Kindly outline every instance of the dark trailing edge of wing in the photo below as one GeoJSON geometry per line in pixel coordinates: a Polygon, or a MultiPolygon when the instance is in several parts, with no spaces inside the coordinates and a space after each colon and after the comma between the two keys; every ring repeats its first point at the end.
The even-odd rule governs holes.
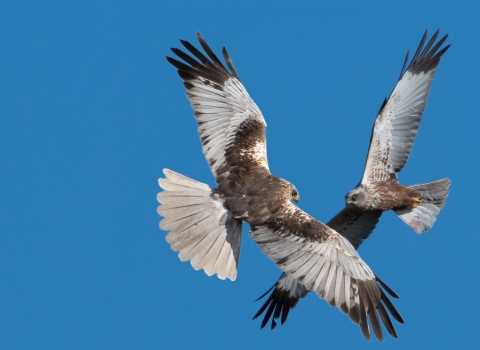
{"type": "MultiPolygon", "coordinates": [[[[382,342],[383,338],[381,322],[387,331],[392,337],[397,338],[397,334],[389,316],[387,310],[396,321],[403,324],[404,320],[391,302],[381,288],[379,288],[381,295],[377,310],[375,310],[369,296],[375,293],[371,288],[367,291],[368,285],[359,283],[363,295],[368,296],[365,301],[368,305],[368,313],[365,312],[365,306],[362,301],[360,307],[354,312],[349,315],[353,322],[360,325],[363,334],[369,341],[371,336],[368,327],[367,315],[374,332],[378,340],[382,342]]],[[[266,311],[261,324],[262,330],[271,318],[271,329],[274,330],[277,324],[276,319],[280,318],[282,326],[286,322],[290,310],[294,308],[300,299],[289,296],[289,291],[278,288],[276,283],[255,301],[257,301],[265,297],[271,290],[272,292],[265,302],[252,319],[256,319],[266,311]]],[[[380,286],[391,296],[398,299],[398,296],[388,285],[375,275],[377,283],[380,286]]],[[[348,309],[342,308],[343,312],[347,313],[348,309]]]]}

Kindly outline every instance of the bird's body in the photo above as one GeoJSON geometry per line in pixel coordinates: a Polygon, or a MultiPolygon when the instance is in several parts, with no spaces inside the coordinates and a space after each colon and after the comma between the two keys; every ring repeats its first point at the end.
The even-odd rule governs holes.
{"type": "Polygon", "coordinates": [[[351,205],[361,210],[379,210],[383,211],[394,210],[399,210],[413,208],[421,204],[421,195],[416,191],[401,185],[395,181],[382,181],[371,184],[360,185],[347,196],[347,204],[351,205]],[[354,201],[348,200],[357,193],[357,199],[354,201]]]}
{"type": "Polygon", "coordinates": [[[283,210],[287,202],[292,200],[292,185],[286,181],[264,171],[253,171],[247,168],[237,168],[232,170],[220,183],[218,187],[219,192],[225,200],[225,208],[231,212],[236,219],[240,219],[253,226],[267,222],[274,219],[277,214],[283,210]]]}

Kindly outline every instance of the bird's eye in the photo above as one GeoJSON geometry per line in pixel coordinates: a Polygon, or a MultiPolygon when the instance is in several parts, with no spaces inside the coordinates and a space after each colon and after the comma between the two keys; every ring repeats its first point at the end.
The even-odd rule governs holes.
{"type": "Polygon", "coordinates": [[[297,191],[295,190],[292,191],[292,196],[294,197],[298,195],[297,191]]]}
{"type": "Polygon", "coordinates": [[[359,195],[355,194],[350,198],[354,201],[357,199],[358,196],[359,195]]]}

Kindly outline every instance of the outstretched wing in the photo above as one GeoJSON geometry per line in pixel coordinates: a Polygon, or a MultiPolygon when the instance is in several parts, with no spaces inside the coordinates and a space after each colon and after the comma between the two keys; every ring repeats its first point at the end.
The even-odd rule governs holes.
{"type": "Polygon", "coordinates": [[[306,289],[316,292],[319,297],[326,299],[329,304],[337,307],[344,313],[348,314],[353,322],[360,325],[362,332],[366,338],[370,340],[370,330],[367,318],[367,314],[378,341],[383,340],[383,336],[380,319],[389,333],[396,338],[396,332],[385,308],[386,307],[397,321],[404,323],[401,317],[377,284],[378,279],[357,253],[352,245],[343,237],[327,226],[316,220],[292,204],[287,202],[282,215],[265,225],[251,228],[250,235],[266,255],[270,258],[286,273],[304,285],[306,289]]]}
{"type": "Polygon", "coordinates": [[[397,178],[396,174],[402,170],[407,161],[413,146],[414,139],[417,133],[435,72],[442,56],[448,49],[449,45],[438,51],[447,38],[447,35],[434,44],[439,34],[439,29],[424,48],[428,32],[426,31],[416,52],[409,66],[405,69],[408,58],[408,53],[398,82],[389,98],[383,104],[375,121],[365,168],[361,183],[365,184],[380,181],[384,181],[397,178]]]}
{"type": "MultiPolygon", "coordinates": [[[[302,284],[293,278],[283,273],[275,284],[264,294],[257,300],[261,299],[273,289],[272,292],[263,305],[254,317],[254,319],[260,316],[266,310],[261,326],[262,329],[264,327],[272,316],[271,329],[276,327],[276,319],[280,317],[282,326],[286,321],[290,310],[294,308],[300,299],[305,297],[310,292],[302,284]]],[[[377,224],[383,211],[361,211],[351,206],[347,206],[326,224],[348,240],[356,250],[360,245],[369,236],[377,224]]],[[[395,293],[390,295],[397,297],[395,293]]]]}
{"type": "Polygon", "coordinates": [[[222,52],[230,73],[224,66],[199,33],[197,33],[198,41],[207,54],[208,58],[187,41],[180,41],[190,54],[174,47],[170,50],[188,64],[183,63],[171,57],[167,57],[168,61],[178,69],[178,74],[183,80],[198,126],[198,131],[202,144],[202,148],[213,174],[216,178],[226,171],[230,165],[248,162],[268,169],[266,153],[265,121],[258,107],[250,97],[241,82],[225,47],[222,52]]]}

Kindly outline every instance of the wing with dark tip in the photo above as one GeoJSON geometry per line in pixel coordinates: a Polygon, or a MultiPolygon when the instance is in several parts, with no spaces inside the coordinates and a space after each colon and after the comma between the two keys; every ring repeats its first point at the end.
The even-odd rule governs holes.
{"type": "Polygon", "coordinates": [[[172,48],[172,52],[184,62],[171,57],[167,57],[168,61],[178,69],[178,73],[184,83],[198,126],[198,133],[202,142],[202,149],[214,176],[218,178],[232,164],[238,165],[244,163],[269,169],[266,154],[265,121],[258,107],[248,94],[240,80],[233,64],[225,48],[223,48],[223,55],[229,72],[199,33],[197,33],[198,40],[207,55],[204,54],[187,41],[181,40],[188,53],[176,48],[172,48]]]}
{"type": "Polygon", "coordinates": [[[439,32],[438,30],[426,45],[425,44],[429,32],[426,31],[416,52],[407,68],[405,68],[408,61],[408,53],[397,84],[387,101],[382,105],[374,124],[366,163],[361,183],[365,184],[393,179],[397,179],[397,173],[401,171],[409,158],[425,107],[427,103],[428,96],[434,75],[441,58],[451,45],[448,45],[439,50],[447,38],[446,35],[436,43],[439,32]]]}
{"type": "MultiPolygon", "coordinates": [[[[282,281],[282,285],[276,298],[271,296],[256,316],[267,310],[262,326],[272,317],[272,328],[276,326],[275,319],[281,316],[286,320],[291,305],[295,306],[301,296],[307,294],[303,292],[286,301],[284,297],[293,295],[281,292],[291,291],[298,287],[297,283],[303,285],[305,289],[315,292],[319,297],[324,299],[332,306],[338,307],[343,313],[348,314],[351,320],[360,326],[362,332],[369,341],[371,336],[369,323],[378,341],[383,341],[382,323],[390,335],[397,336],[386,309],[398,322],[403,323],[401,317],[386,296],[381,288],[382,284],[360,257],[353,246],[343,237],[327,226],[316,220],[292,204],[287,203],[283,210],[283,215],[277,217],[270,222],[261,226],[253,226],[249,233],[251,237],[268,257],[274,261],[287,275],[282,281]],[[288,288],[282,288],[292,281],[288,288]]],[[[276,294],[276,288],[272,295],[276,294]]]]}
{"type": "MultiPolygon", "coordinates": [[[[351,206],[346,206],[333,218],[329,221],[327,225],[336,231],[350,242],[356,250],[361,244],[373,231],[383,211],[360,211],[351,206]]],[[[281,324],[283,325],[286,321],[289,311],[295,307],[300,299],[305,297],[309,291],[299,282],[283,273],[273,287],[271,288],[257,300],[261,299],[274,289],[262,307],[254,317],[254,319],[260,316],[266,310],[261,327],[262,329],[268,322],[274,309],[281,311],[281,324]]],[[[389,287],[377,278],[377,282],[394,297],[399,298],[389,287]]],[[[273,313],[271,328],[274,329],[276,325],[275,319],[280,316],[280,314],[276,317],[273,313]]]]}

